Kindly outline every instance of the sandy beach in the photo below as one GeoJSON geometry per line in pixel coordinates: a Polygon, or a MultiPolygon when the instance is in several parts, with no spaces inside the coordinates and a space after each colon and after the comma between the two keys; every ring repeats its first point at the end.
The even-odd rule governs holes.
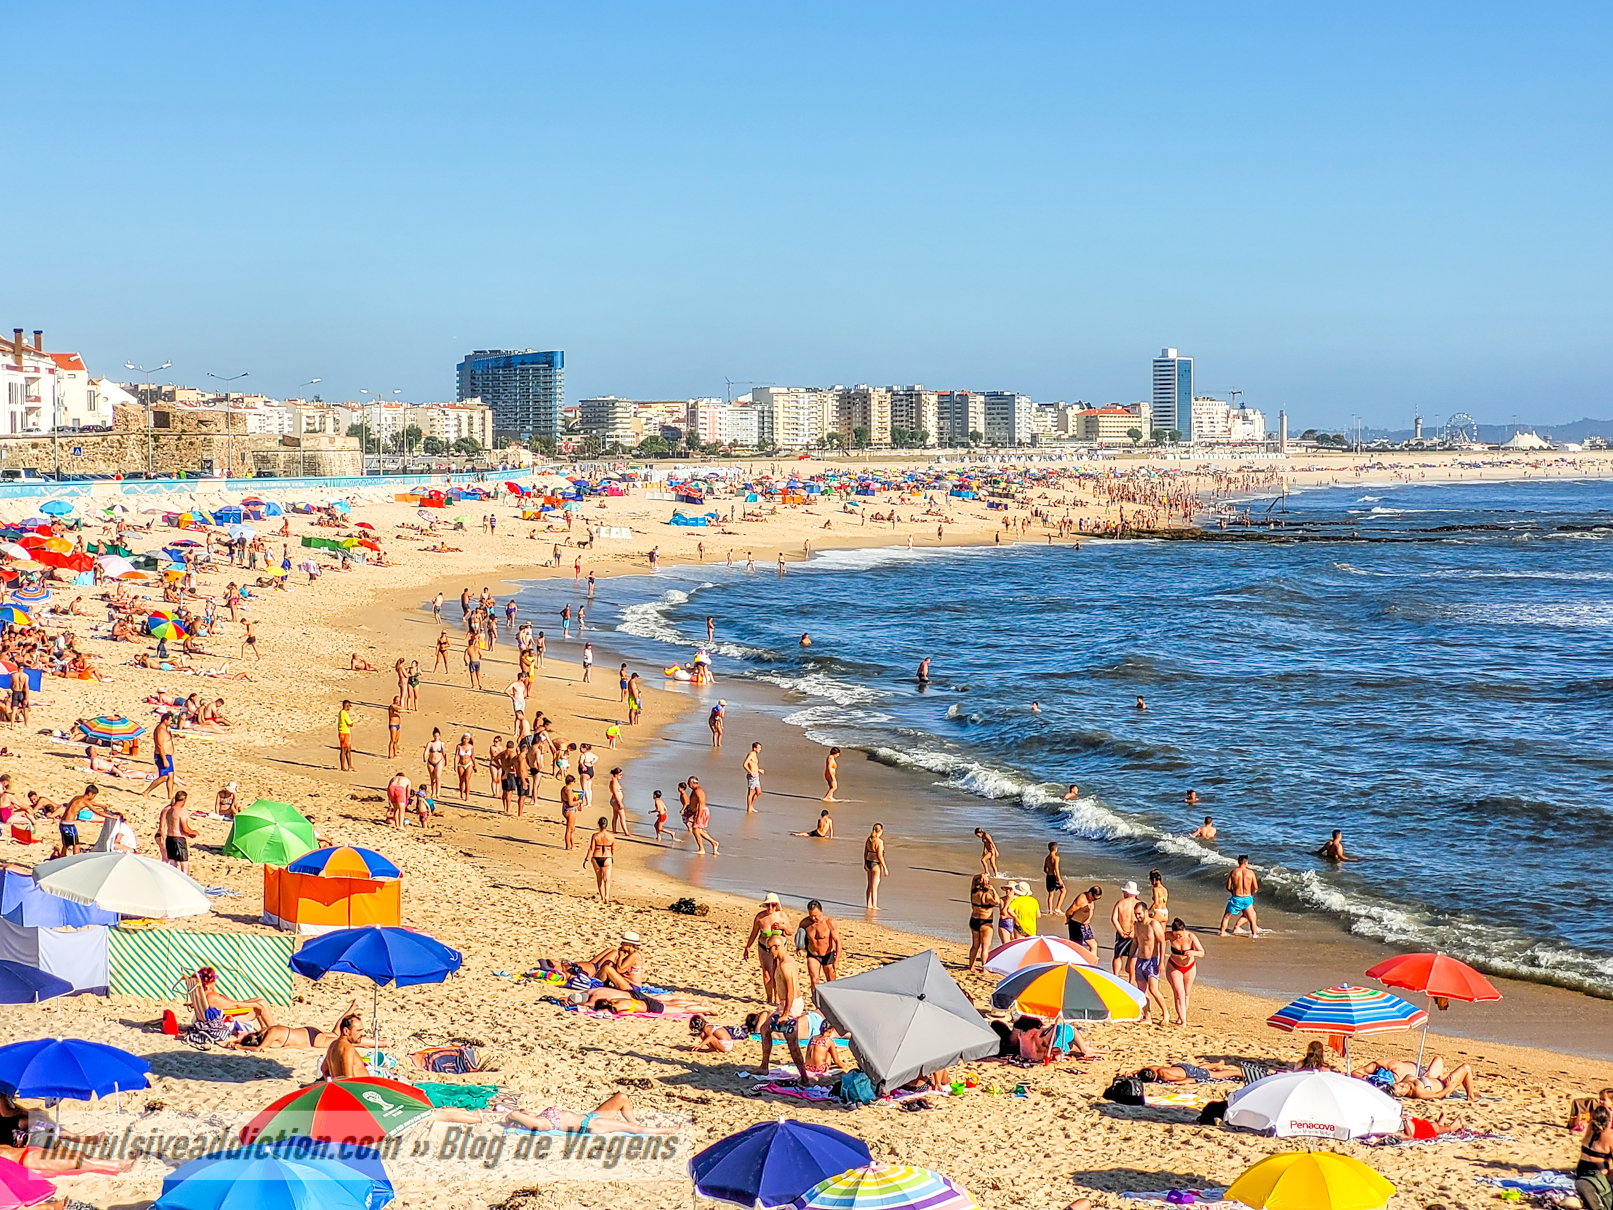
{"type": "MultiPolygon", "coordinates": [[[[588,503],[570,532],[522,520],[510,504],[461,503],[466,529],[432,537],[458,550],[427,553],[413,505],[359,499],[353,517],[375,525],[391,564],[292,577],[290,592],[263,591],[249,604],[262,658],[240,654],[242,627],[226,623],[205,662],[252,678],[211,680],[126,666],[139,647],[90,636],[91,617],[46,619],[73,627],[106,680],[46,679],[29,722],[4,734],[13,788],[64,801],[88,780],[82,750],[39,733],[104,711],[151,723],[146,697],[157,691],[222,695],[235,726],[227,735],[179,736],[177,770],[198,809],[232,781],[243,804],[260,797],[296,804],[329,841],[376,848],[403,870],[403,922],[462,951],[465,966],[445,984],[381,990],[382,1038],[395,1056],[432,1045],[475,1044],[488,1072],[460,1082],[497,1083],[531,1112],[552,1105],[584,1111],[623,1087],[648,1119],[680,1124],[696,1148],[755,1122],[792,1115],[862,1136],[879,1159],[926,1165],[955,1177],[983,1207],[1057,1210],[1081,1195],[1117,1207],[1122,1192],[1224,1186],[1259,1157],[1300,1144],[1196,1125],[1196,1106],[1117,1107],[1098,1096],[1117,1070],[1190,1058],[1297,1059],[1308,1039],[1267,1028],[1279,988],[1357,981],[1380,949],[1301,919],[1272,921],[1294,944],[1204,940],[1209,953],[1188,1026],[1093,1024],[1088,1035],[1109,1057],[1027,1070],[991,1062],[969,1065],[985,1088],[931,1098],[928,1113],[881,1105],[855,1111],[753,1091],[754,1041],[725,1055],[693,1052],[685,1020],[597,1018],[563,1010],[552,986],[515,979],[547,955],[586,959],[630,930],[643,936],[649,982],[700,997],[726,1025],[764,1007],[759,971],[740,954],[760,894],[778,890],[793,915],[816,893],[841,923],[843,976],[933,947],[955,972],[963,966],[964,876],[977,867],[966,802],[933,798],[934,828],[892,837],[893,872],[879,921],[862,911],[858,854],[878,804],[922,791],[908,774],[871,762],[847,763],[835,842],[789,839],[816,816],[823,751],[781,720],[781,696],[734,690],[723,752],[703,742],[705,693],[649,676],[643,721],[607,751],[605,729],[624,717],[607,633],[599,636],[593,682],[580,684],[579,641],[558,642],[553,619],[530,619],[551,637],[531,698],[566,740],[595,744],[604,769],[621,764],[636,840],[616,844],[613,904],[600,905],[580,852],[565,851],[553,780],[524,818],[507,817],[479,771],[468,804],[446,788],[431,829],[383,827],[385,785],[396,769],[422,779],[421,751],[435,726],[449,743],[469,732],[481,753],[509,728],[515,644],[501,631],[478,692],[466,686],[458,594],[488,587],[502,604],[523,582],[553,576],[644,574],[652,547],[663,565],[748,556],[765,566],[829,548],[932,543],[1008,543],[1002,517],[981,501],[944,501],[945,522],[921,515],[924,501],[881,498],[868,507],[901,515],[883,526],[816,504],[704,531],[668,527],[671,504],[634,495],[588,503]],[[710,781],[718,859],[647,841],[650,789],[671,790],[687,771],[710,781]],[[429,669],[440,629],[455,639],[447,671],[423,671],[419,711],[404,715],[400,758],[384,757],[393,662],[401,656],[429,669]],[[744,816],[739,762],[753,735],[763,740],[769,774],[761,815],[744,816]],[[355,703],[354,772],[336,770],[336,715],[343,698],[355,703]],[[578,552],[584,522],[634,531],[578,552]],[[667,905],[692,893],[709,914],[674,915],[667,905]],[[355,653],[382,671],[348,671],[355,653]],[[443,593],[442,628],[429,607],[443,593]],[[496,512],[496,536],[477,522],[496,512]]],[[[1394,1147],[1330,1144],[1366,1160],[1398,1185],[1393,1208],[1483,1205],[1493,1192],[1473,1179],[1568,1165],[1576,1144],[1564,1127],[1567,1101],[1613,1083],[1613,1004],[1553,988],[1507,982],[1502,1007],[1455,1005],[1429,1042],[1450,1064],[1471,1063],[1484,1099],[1444,1103],[1489,1138],[1394,1147]]],[[[108,1042],[151,1059],[152,1089],[123,1103],[142,1117],[247,1115],[315,1077],[317,1051],[195,1051],[149,1027],[164,1003],[78,995],[0,1015],[0,1043],[58,1034],[108,1042]]],[[[1307,458],[1230,470],[1223,485],[1270,499],[1279,473],[1292,488],[1336,482],[1606,476],[1613,466],[1606,453],[1508,460],[1479,454],[1392,458],[1399,466],[1368,469],[1371,459],[1307,458]]],[[[399,1206],[689,1206],[690,1184],[647,1166],[645,1180],[609,1172],[530,1187],[497,1174],[402,1180],[399,1206]]],[[[228,890],[211,915],[173,926],[261,931],[262,869],[218,854],[229,825],[208,818],[192,851],[196,879],[228,890]]],[[[66,1177],[61,1189],[100,1207],[149,1205],[170,1166],[147,1156],[126,1177],[66,1177]]],[[[369,1005],[369,984],[334,976],[295,984],[298,998],[280,1020],[328,1028],[353,997],[369,1005]]],[[[159,796],[141,797],[145,781],[94,777],[151,851],[159,796]]],[[[1044,506],[1115,526],[1140,503],[1052,489],[1044,506]]],[[[1031,834],[1002,836],[1006,866],[1031,879],[1040,866],[1031,834]]],[[[1388,1034],[1357,1044],[1355,1055],[1415,1057],[1419,1034],[1388,1034]]],[[[67,1103],[65,1124],[111,1127],[111,1106],[67,1103]]],[[[1096,856],[1078,854],[1065,868],[1072,883],[1116,874],[1096,856]]],[[[1177,908],[1212,930],[1215,905],[1184,894],[1177,908]]],[[[204,596],[241,573],[225,567],[201,576],[204,596]]],[[[41,851],[7,842],[5,860],[31,866],[41,851]]],[[[987,1004],[991,980],[959,976],[970,997],[987,1004]]],[[[238,499],[243,489],[206,485],[200,498],[238,499]]],[[[1039,522],[1011,538],[1047,542],[1039,522]]],[[[292,543],[311,529],[301,517],[291,519],[292,543]]]]}

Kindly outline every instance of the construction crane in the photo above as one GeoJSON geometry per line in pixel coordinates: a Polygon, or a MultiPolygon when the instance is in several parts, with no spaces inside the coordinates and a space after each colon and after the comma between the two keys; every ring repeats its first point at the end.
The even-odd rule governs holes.
{"type": "Polygon", "coordinates": [[[732,403],[732,387],[736,385],[744,386],[765,385],[770,385],[769,383],[760,381],[738,380],[733,380],[725,377],[726,390],[725,401],[730,404],[732,403]]]}

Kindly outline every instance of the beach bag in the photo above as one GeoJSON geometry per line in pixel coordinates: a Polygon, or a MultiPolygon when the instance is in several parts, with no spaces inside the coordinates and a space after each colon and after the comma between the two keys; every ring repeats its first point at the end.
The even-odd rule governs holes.
{"type": "Polygon", "coordinates": [[[840,1100],[850,1106],[871,1104],[878,1098],[871,1080],[864,1072],[859,1070],[845,1073],[840,1078],[837,1091],[840,1100]]]}
{"type": "Polygon", "coordinates": [[[1140,1106],[1144,1104],[1144,1089],[1141,1081],[1134,1077],[1122,1077],[1115,1080],[1103,1093],[1103,1098],[1118,1104],[1140,1106]]]}

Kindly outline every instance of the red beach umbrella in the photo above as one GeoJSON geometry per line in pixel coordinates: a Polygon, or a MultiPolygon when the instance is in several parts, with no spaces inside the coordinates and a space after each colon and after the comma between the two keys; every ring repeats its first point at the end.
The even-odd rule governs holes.
{"type": "Polygon", "coordinates": [[[1498,1001],[1503,997],[1484,976],[1473,968],[1453,958],[1439,953],[1415,953],[1390,958],[1368,970],[1366,975],[1388,986],[1422,992],[1435,999],[1456,1000],[1465,1002],[1498,1001]]]}
{"type": "MultiPolygon", "coordinates": [[[[1415,953],[1390,958],[1369,969],[1365,975],[1386,985],[1426,993],[1437,1008],[1444,1010],[1451,999],[1465,1002],[1498,1001],[1503,997],[1484,976],[1467,964],[1439,953],[1415,953]]],[[[1427,1024],[1425,1020],[1418,1061],[1420,1067],[1427,1037],[1427,1024]]]]}

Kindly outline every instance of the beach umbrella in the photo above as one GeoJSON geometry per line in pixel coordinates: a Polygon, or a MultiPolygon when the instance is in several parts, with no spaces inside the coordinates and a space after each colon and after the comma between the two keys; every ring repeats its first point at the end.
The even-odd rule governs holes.
{"type": "Polygon", "coordinates": [[[46,550],[41,550],[35,553],[35,560],[45,566],[65,569],[77,572],[88,571],[94,564],[94,558],[85,552],[58,553],[46,550]]]}
{"type": "Polygon", "coordinates": [[[120,578],[136,570],[126,557],[113,554],[104,554],[97,557],[96,562],[100,567],[105,575],[112,578],[120,578]]]}
{"type": "Polygon", "coordinates": [[[253,527],[242,524],[237,524],[229,527],[228,532],[230,537],[237,540],[244,539],[250,540],[256,537],[256,531],[253,527]]]}
{"type": "Polygon", "coordinates": [[[41,890],[78,903],[90,904],[128,916],[152,918],[172,918],[206,914],[212,906],[201,884],[175,867],[137,854],[116,852],[78,854],[43,862],[33,868],[33,878],[41,890]]]}
{"type": "Polygon", "coordinates": [[[1049,963],[1067,963],[1081,965],[1093,965],[1090,959],[1071,943],[1053,936],[1035,936],[1019,939],[997,947],[988,954],[984,969],[993,974],[1009,974],[1025,966],[1049,963]]]}
{"type": "Polygon", "coordinates": [[[336,878],[354,878],[378,880],[391,880],[401,877],[401,871],[394,863],[373,850],[351,846],[340,846],[317,849],[294,860],[287,867],[289,872],[336,878]]]}
{"type": "Polygon", "coordinates": [[[27,611],[20,607],[13,605],[2,605],[0,609],[0,622],[18,625],[24,625],[30,623],[31,619],[27,611]]]}
{"type": "Polygon", "coordinates": [[[1349,1038],[1356,1035],[1403,1031],[1427,1024],[1427,1013],[1399,997],[1383,991],[1350,985],[1344,985],[1322,990],[1297,999],[1267,1019],[1267,1024],[1282,1031],[1325,1034],[1344,1038],[1346,1064],[1349,1038]]]}
{"type": "Polygon", "coordinates": [[[1368,1166],[1350,1156],[1333,1152],[1280,1152],[1258,1162],[1239,1177],[1224,1195],[1225,1200],[1239,1202],[1256,1210],[1379,1210],[1395,1192],[1395,1186],[1368,1166]]]}
{"type": "Polygon", "coordinates": [[[956,1062],[996,1055],[998,1038],[947,972],[933,949],[850,977],[819,985],[816,998],[820,1011],[839,1032],[847,1036],[860,1066],[882,1093],[956,1062]]]}
{"type": "MultiPolygon", "coordinates": [[[[1422,992],[1443,1012],[1451,999],[1472,1003],[1501,1000],[1501,994],[1484,976],[1470,966],[1440,953],[1416,953],[1393,957],[1372,967],[1365,974],[1388,986],[1422,992]]],[[[1419,1068],[1426,1044],[1428,1025],[1425,1021],[1418,1056],[1419,1068]]]]}
{"type": "Polygon", "coordinates": [[[386,1078],[358,1077],[334,1081],[321,1081],[282,1096],[260,1111],[240,1132],[241,1143],[250,1144],[264,1137],[271,1142],[297,1137],[371,1147],[430,1116],[434,1107],[428,1097],[416,1087],[386,1078]]]}
{"type": "Polygon", "coordinates": [[[125,741],[145,734],[145,728],[121,715],[100,715],[92,719],[82,720],[77,724],[88,738],[108,743],[125,741]]]}
{"type": "Polygon", "coordinates": [[[305,1145],[263,1149],[258,1147],[224,1149],[181,1165],[164,1179],[162,1191],[152,1210],[380,1210],[394,1199],[393,1189],[378,1158],[362,1149],[341,1158],[327,1154],[305,1154],[305,1145]]]}
{"type": "Polygon", "coordinates": [[[378,1010],[379,986],[390,983],[400,986],[442,982],[462,965],[462,954],[427,935],[400,927],[368,926],[330,932],[307,944],[289,959],[291,969],[315,981],[330,973],[347,973],[369,978],[375,986],[372,995],[372,1036],[379,1039],[378,1010]]]}
{"type": "Polygon", "coordinates": [[[374,525],[368,522],[362,521],[355,523],[355,528],[363,529],[372,531],[376,528],[374,525]]]}
{"type": "Polygon", "coordinates": [[[1301,1070],[1275,1073],[1236,1090],[1229,1099],[1226,1125],[1273,1133],[1277,1137],[1305,1136],[1347,1139],[1399,1131],[1402,1112],[1398,1101],[1373,1085],[1340,1072],[1301,1070]]]}
{"type": "Polygon", "coordinates": [[[30,587],[16,589],[11,594],[11,601],[29,609],[50,599],[51,593],[50,589],[42,584],[36,584],[30,587]]]}
{"type": "Polygon", "coordinates": [[[296,565],[298,570],[311,575],[317,573],[320,569],[318,562],[312,559],[305,559],[296,565]]]}
{"type": "Polygon", "coordinates": [[[978,1210],[972,1198],[961,1188],[945,1177],[928,1169],[902,1165],[868,1164],[825,1179],[796,1199],[793,1205],[804,1210],[978,1210]]]}
{"type": "Polygon", "coordinates": [[[51,500],[40,506],[40,513],[49,516],[63,516],[73,512],[74,504],[64,500],[51,500]]]}
{"type": "Polygon", "coordinates": [[[0,1159],[0,1210],[13,1210],[17,1208],[33,1206],[54,1196],[56,1192],[56,1186],[48,1180],[35,1174],[16,1161],[9,1159],[0,1159]]]}
{"type": "Polygon", "coordinates": [[[0,542],[0,551],[12,558],[22,560],[29,560],[32,556],[30,551],[25,547],[15,542],[0,542]]]}
{"type": "Polygon", "coordinates": [[[1002,980],[992,994],[992,1006],[1002,1009],[1013,1007],[1021,1012],[1049,1020],[1139,1020],[1147,1003],[1145,994],[1131,984],[1105,970],[1090,966],[1055,962],[1033,965],[1017,970],[1002,980]]]}
{"type": "Polygon", "coordinates": [[[150,1065],[145,1059],[109,1045],[72,1038],[44,1039],[0,1045],[0,1090],[15,1098],[61,1098],[83,1100],[146,1087],[150,1065]]]}
{"type": "Polygon", "coordinates": [[[786,1206],[824,1180],[851,1169],[869,1165],[872,1158],[866,1143],[829,1127],[782,1118],[775,1122],[763,1122],[723,1139],[695,1155],[688,1164],[696,1192],[705,1197],[766,1210],[786,1206]]]}
{"type": "Polygon", "coordinates": [[[189,634],[189,630],[178,620],[154,615],[148,619],[148,630],[151,635],[160,639],[177,639],[182,638],[189,634]]]}
{"type": "Polygon", "coordinates": [[[238,812],[233,819],[230,833],[222,849],[223,855],[237,857],[261,864],[283,866],[315,849],[318,844],[312,825],[293,805],[259,798],[238,812]]]}
{"type": "Polygon", "coordinates": [[[73,990],[73,984],[49,973],[27,964],[10,960],[0,960],[0,1003],[7,1004],[35,1003],[69,993],[73,990]]]}

